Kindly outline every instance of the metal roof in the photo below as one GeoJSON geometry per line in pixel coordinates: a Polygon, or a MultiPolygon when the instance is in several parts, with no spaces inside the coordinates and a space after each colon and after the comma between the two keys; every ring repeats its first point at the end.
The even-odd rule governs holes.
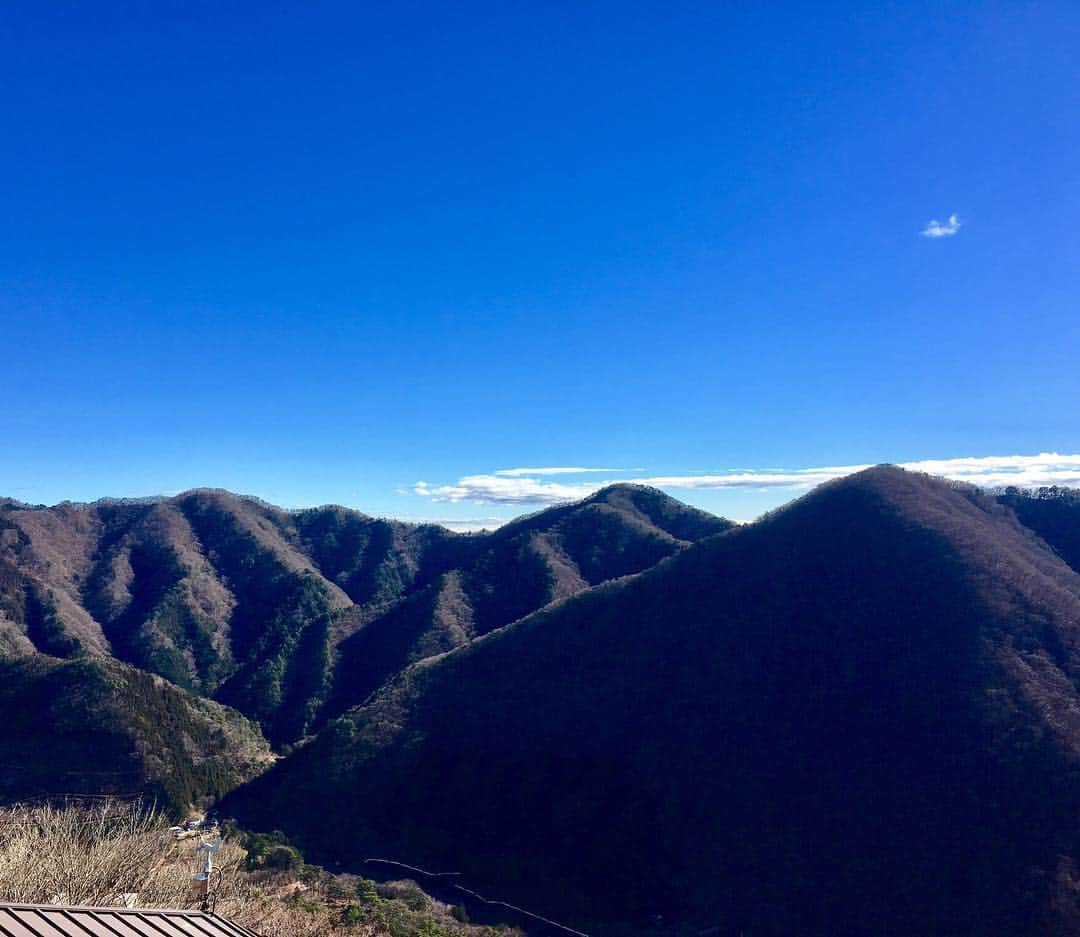
{"type": "Polygon", "coordinates": [[[219,917],[197,911],[145,909],[70,907],[62,906],[0,903],[0,936],[5,937],[259,937],[254,932],[219,917]]]}

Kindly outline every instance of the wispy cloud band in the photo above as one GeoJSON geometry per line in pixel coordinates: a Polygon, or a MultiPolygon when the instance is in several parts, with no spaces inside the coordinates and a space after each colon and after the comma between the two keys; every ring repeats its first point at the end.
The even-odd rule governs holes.
{"type": "MultiPolygon", "coordinates": [[[[870,464],[860,464],[786,470],[753,470],[701,475],[664,475],[617,479],[570,481],[547,481],[544,476],[577,473],[569,470],[517,469],[462,477],[453,484],[435,485],[419,481],[413,488],[414,493],[441,502],[471,502],[493,504],[546,505],[581,499],[616,481],[626,481],[665,489],[706,490],[741,489],[802,491],[827,481],[868,468],[870,464]]],[[[1024,488],[1055,485],[1080,488],[1080,455],[1042,453],[1037,455],[988,456],[904,462],[901,467],[987,487],[1015,486],[1024,488]]]]}

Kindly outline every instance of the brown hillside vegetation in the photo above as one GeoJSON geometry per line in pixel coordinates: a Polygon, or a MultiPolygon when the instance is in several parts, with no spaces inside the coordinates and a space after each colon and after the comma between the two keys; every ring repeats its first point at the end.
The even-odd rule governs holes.
{"type": "Polygon", "coordinates": [[[640,570],[729,524],[649,489],[617,486],[575,505],[552,509],[488,535],[456,535],[442,528],[379,520],[337,506],[290,512],[221,491],[193,491],[174,498],[37,508],[0,501],[0,649],[8,656],[35,650],[62,658],[109,656],[162,676],[181,687],[230,705],[258,723],[274,743],[294,742],[367,695],[409,663],[463,643],[598,582],[640,570]]]}
{"type": "MultiPolygon", "coordinates": [[[[138,908],[198,908],[191,886],[196,840],[175,840],[162,816],[143,808],[107,802],[92,808],[15,807],[0,813],[0,900],[30,903],[55,903],[99,907],[123,906],[124,896],[132,896],[138,908]]],[[[242,835],[227,838],[215,857],[214,911],[267,937],[496,937],[516,932],[460,923],[448,908],[427,896],[409,881],[383,886],[352,876],[332,876],[317,867],[304,866],[293,849],[279,848],[284,859],[247,850],[242,835]]]]}

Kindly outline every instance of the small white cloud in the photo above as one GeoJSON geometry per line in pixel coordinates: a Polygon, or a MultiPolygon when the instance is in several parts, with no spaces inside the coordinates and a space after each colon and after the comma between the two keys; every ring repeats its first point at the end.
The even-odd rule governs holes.
{"type": "Polygon", "coordinates": [[[962,225],[961,221],[956,214],[951,214],[945,223],[935,220],[931,220],[921,232],[922,236],[934,239],[944,237],[950,237],[956,234],[962,225]]]}

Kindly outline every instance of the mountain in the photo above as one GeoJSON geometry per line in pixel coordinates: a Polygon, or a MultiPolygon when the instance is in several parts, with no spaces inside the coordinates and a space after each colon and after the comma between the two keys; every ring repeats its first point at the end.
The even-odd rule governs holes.
{"type": "Polygon", "coordinates": [[[719,934],[1065,935],[1080,926],[1080,575],[1065,560],[1072,514],[1060,512],[1037,533],[1019,521],[1046,506],[1010,502],[894,468],[879,467],[827,485],[754,524],[702,539],[637,575],[608,581],[413,666],[267,773],[228,797],[223,807],[254,828],[283,828],[314,856],[347,864],[374,855],[463,874],[475,886],[601,934],[643,927],[712,929],[719,934]]]}
{"type": "Polygon", "coordinates": [[[645,488],[615,485],[578,504],[550,509],[490,534],[460,535],[433,525],[411,525],[374,518],[338,506],[288,512],[259,501],[216,490],[197,490],[171,498],[36,507],[0,500],[0,654],[24,654],[34,650],[62,659],[112,658],[165,678],[179,687],[230,706],[253,719],[277,745],[297,741],[368,695],[409,663],[461,644],[601,581],[639,571],[732,524],[645,488]]]}
{"type": "Polygon", "coordinates": [[[492,534],[452,541],[457,548],[451,555],[444,541],[420,556],[424,560],[407,597],[373,618],[363,607],[355,617],[364,623],[338,643],[335,687],[323,715],[337,715],[363,700],[410,663],[456,648],[554,602],[576,595],[592,586],[646,569],[698,540],[732,528],[732,523],[685,505],[652,488],[616,484],[574,504],[552,508],[507,524],[492,534]]]}
{"type": "Polygon", "coordinates": [[[0,711],[3,715],[3,729],[0,733],[0,802],[8,803],[30,797],[91,794],[146,795],[174,814],[218,797],[267,768],[274,758],[256,726],[229,708],[197,697],[155,676],[110,659],[92,658],[64,661],[36,654],[0,659],[0,711]]]}

